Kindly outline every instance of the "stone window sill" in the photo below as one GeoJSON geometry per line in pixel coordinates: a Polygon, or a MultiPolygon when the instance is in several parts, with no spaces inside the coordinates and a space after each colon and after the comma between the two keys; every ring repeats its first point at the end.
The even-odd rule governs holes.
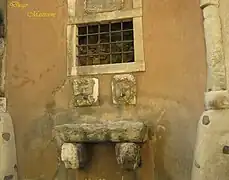
{"type": "Polygon", "coordinates": [[[141,72],[145,71],[145,64],[143,60],[131,63],[109,64],[103,65],[81,66],[78,66],[72,67],[70,76],[83,75],[89,75],[104,74],[121,73],[141,72]]]}

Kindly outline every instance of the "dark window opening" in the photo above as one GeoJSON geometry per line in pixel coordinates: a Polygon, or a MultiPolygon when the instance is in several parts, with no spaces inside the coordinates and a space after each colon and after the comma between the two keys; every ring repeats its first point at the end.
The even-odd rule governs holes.
{"type": "Polygon", "coordinates": [[[78,26],[77,45],[77,55],[78,65],[81,66],[95,65],[108,64],[123,63],[134,62],[134,43],[133,28],[133,24],[132,20],[123,20],[118,22],[110,22],[86,24],[80,25],[78,26]]]}

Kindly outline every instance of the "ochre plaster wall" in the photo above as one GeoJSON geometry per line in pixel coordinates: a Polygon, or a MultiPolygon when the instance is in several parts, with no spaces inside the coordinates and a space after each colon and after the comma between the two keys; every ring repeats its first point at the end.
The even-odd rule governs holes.
{"type": "MultiPolygon", "coordinates": [[[[157,141],[155,145],[156,151],[153,155],[155,160],[155,171],[153,175],[153,164],[150,144],[146,144],[143,149],[143,167],[140,174],[143,180],[147,180],[154,176],[161,180],[186,180],[190,179],[193,149],[195,141],[196,125],[203,108],[203,94],[205,87],[205,52],[202,22],[202,16],[198,0],[155,1],[149,0],[143,0],[143,19],[146,72],[142,73],[135,73],[138,84],[138,106],[133,109],[117,109],[112,106],[111,99],[111,75],[99,76],[101,108],[84,108],[77,111],[78,115],[82,116],[88,114],[104,116],[103,112],[111,119],[116,117],[116,115],[140,118],[155,125],[162,111],[164,112],[157,129],[157,141]]],[[[18,160],[19,178],[34,178],[44,175],[44,180],[50,180],[55,172],[56,168],[56,154],[54,146],[51,141],[51,130],[54,122],[52,120],[56,112],[61,111],[68,106],[65,105],[67,93],[58,97],[58,102],[54,102],[52,93],[66,78],[66,29],[67,13],[66,4],[59,0],[41,1],[32,1],[24,0],[20,3],[25,3],[29,5],[26,9],[8,8],[8,41],[7,64],[7,79],[6,84],[8,100],[8,109],[13,118],[15,129],[18,160]],[[56,12],[56,18],[27,18],[27,11],[39,10],[43,12],[56,12]]],[[[120,175],[114,175],[118,168],[111,147],[95,147],[92,167],[87,177],[99,177],[103,170],[107,180],[119,179],[120,175]]],[[[65,116],[64,122],[69,119],[65,116]]],[[[81,173],[83,178],[86,173],[81,173]]]]}

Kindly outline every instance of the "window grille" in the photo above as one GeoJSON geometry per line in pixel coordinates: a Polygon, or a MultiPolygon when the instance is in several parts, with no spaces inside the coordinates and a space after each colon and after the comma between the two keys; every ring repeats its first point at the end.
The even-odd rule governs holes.
{"type": "Polygon", "coordinates": [[[77,66],[85,66],[106,64],[127,63],[135,61],[134,56],[134,51],[133,20],[122,20],[120,21],[115,21],[95,23],[84,24],[78,25],[77,43],[77,66]]]}

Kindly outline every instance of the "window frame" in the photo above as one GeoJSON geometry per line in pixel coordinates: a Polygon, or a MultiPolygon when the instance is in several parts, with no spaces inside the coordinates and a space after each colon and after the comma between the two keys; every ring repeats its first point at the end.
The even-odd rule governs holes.
{"type": "Polygon", "coordinates": [[[68,11],[69,17],[67,27],[67,76],[86,75],[106,74],[123,73],[138,72],[145,71],[144,49],[143,44],[143,37],[142,16],[142,0],[133,0],[133,9],[127,10],[121,10],[109,12],[96,13],[90,14],[80,17],[75,16],[75,0],[68,0],[68,11]],[[78,31],[77,24],[85,24],[106,21],[118,21],[123,19],[133,19],[134,48],[134,57],[135,61],[126,63],[106,64],[97,65],[79,66],[77,64],[77,46],[76,48],[78,42],[77,37],[78,31]]]}

